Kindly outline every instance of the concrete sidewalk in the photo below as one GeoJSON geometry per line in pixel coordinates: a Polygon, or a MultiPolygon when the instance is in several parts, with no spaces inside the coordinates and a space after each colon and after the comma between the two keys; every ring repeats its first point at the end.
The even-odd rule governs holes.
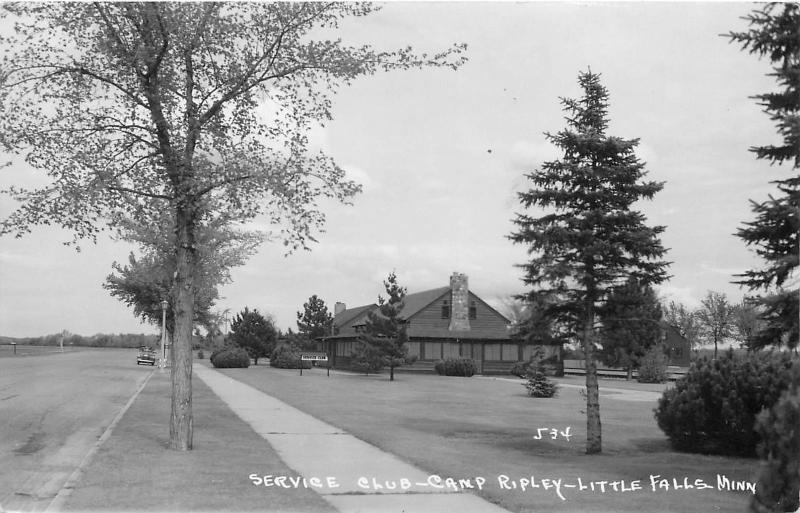
{"type": "Polygon", "coordinates": [[[321,421],[262,392],[200,364],[194,364],[194,373],[201,379],[241,418],[270,443],[286,464],[298,473],[293,476],[251,476],[255,486],[306,487],[313,489],[342,513],[434,513],[438,512],[479,513],[503,513],[505,510],[469,492],[470,485],[476,490],[478,483],[447,483],[441,478],[429,474],[333,426],[321,421]]]}

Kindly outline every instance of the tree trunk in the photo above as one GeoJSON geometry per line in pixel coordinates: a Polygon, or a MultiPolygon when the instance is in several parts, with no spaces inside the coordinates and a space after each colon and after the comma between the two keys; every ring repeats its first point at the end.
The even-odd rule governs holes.
{"type": "Polygon", "coordinates": [[[394,379],[394,367],[392,364],[390,367],[390,381],[393,381],[394,379]]]}
{"type": "Polygon", "coordinates": [[[630,381],[632,378],[632,372],[633,368],[630,364],[627,368],[627,373],[626,380],[630,381]]]}
{"type": "Polygon", "coordinates": [[[178,205],[176,218],[177,252],[177,264],[174,297],[175,338],[172,345],[173,359],[171,372],[172,388],[170,428],[170,445],[172,449],[184,451],[192,449],[193,437],[192,392],[192,361],[191,344],[194,314],[194,291],[193,282],[195,263],[195,237],[194,214],[184,203],[178,205]]]}
{"type": "Polygon", "coordinates": [[[593,304],[589,303],[586,309],[586,316],[584,320],[583,339],[583,345],[585,357],[586,383],[586,393],[587,437],[586,454],[592,454],[600,453],[602,449],[599,397],[599,389],[597,375],[597,368],[594,356],[594,346],[593,335],[594,313],[593,304]]]}

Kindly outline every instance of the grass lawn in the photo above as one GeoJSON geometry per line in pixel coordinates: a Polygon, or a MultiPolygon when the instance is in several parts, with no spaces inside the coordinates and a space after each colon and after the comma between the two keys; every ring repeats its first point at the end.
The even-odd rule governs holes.
{"type": "Polygon", "coordinates": [[[248,477],[253,471],[281,475],[294,474],[280,459],[268,443],[241,420],[199,379],[193,379],[194,450],[187,452],[168,451],[170,399],[169,373],[157,371],[150,381],[94,457],[66,503],[65,511],[256,511],[279,512],[336,512],[333,508],[312,490],[302,489],[288,491],[276,488],[254,487],[248,477]]]}
{"type": "MultiPolygon", "coordinates": [[[[16,348],[10,344],[0,345],[0,358],[9,357],[39,356],[60,353],[62,352],[59,346],[43,346],[17,345],[16,348]]],[[[81,350],[86,348],[81,348],[70,346],[64,347],[63,352],[72,352],[81,350]]]]}
{"type": "MultiPolygon", "coordinates": [[[[277,369],[262,365],[241,369],[226,369],[221,372],[265,392],[408,461],[429,473],[457,479],[483,477],[487,480],[479,495],[514,512],[570,512],[574,511],[611,512],[673,512],[746,511],[750,493],[717,490],[717,473],[731,480],[755,482],[758,461],[673,452],[652,417],[656,401],[622,400],[623,394],[601,394],[601,414],[603,429],[603,455],[584,455],[586,437],[584,403],[578,389],[562,387],[556,399],[535,399],[527,396],[521,380],[446,377],[398,373],[395,382],[389,382],[387,375],[369,376],[335,372],[327,378],[323,369],[306,370],[301,378],[298,371],[277,369]],[[523,479],[532,479],[542,487],[541,479],[561,479],[561,498],[554,488],[519,489],[523,479]],[[540,440],[534,439],[541,427],[565,430],[569,427],[572,437],[552,439],[547,431],[540,440]],[[651,490],[651,474],[668,479],[669,490],[651,490]],[[691,485],[699,478],[712,489],[674,488],[673,477],[682,488],[686,477],[691,485]],[[499,477],[508,476],[507,486],[517,483],[517,489],[500,487],[499,477]],[[624,489],[612,490],[610,482],[625,480],[624,489]],[[606,481],[604,493],[597,483],[593,492],[589,482],[606,481]]],[[[607,381],[602,386],[655,391],[663,389],[663,385],[638,387],[630,382],[607,381]]],[[[576,377],[564,381],[579,384],[584,380],[576,377]]]]}

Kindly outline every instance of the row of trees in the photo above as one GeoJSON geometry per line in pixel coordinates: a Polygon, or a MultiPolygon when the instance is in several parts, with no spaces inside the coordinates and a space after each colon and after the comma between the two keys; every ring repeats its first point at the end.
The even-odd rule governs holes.
{"type": "Polygon", "coordinates": [[[145,267],[165,277],[158,301],[169,301],[173,350],[170,447],[184,451],[192,448],[191,336],[204,302],[205,280],[202,262],[208,229],[233,228],[262,214],[289,250],[307,247],[326,220],[319,204],[325,197],[347,203],[361,190],[326,153],[309,151],[308,132],[332,119],[332,94],[359,77],[383,71],[433,67],[458,68],[464,61],[464,45],[456,45],[432,55],[419,54],[409,47],[393,51],[376,51],[370,45],[348,46],[340,38],[324,36],[345,20],[367,16],[379,8],[368,4],[342,3],[150,3],[34,4],[8,3],[1,6],[12,32],[0,37],[3,61],[9,63],[0,74],[0,148],[50,177],[50,183],[35,189],[12,187],[6,190],[21,206],[0,223],[0,234],[24,235],[35,225],[55,224],[72,231],[77,239],[95,240],[101,230],[138,230],[156,226],[165,251],[151,260],[147,253],[116,272],[146,276],[145,267]],[[268,109],[253,108],[266,102],[268,109]]]}
{"type": "MultiPolygon", "coordinates": [[[[584,95],[577,99],[561,98],[567,124],[559,133],[545,133],[545,138],[563,152],[561,159],[546,162],[538,169],[526,175],[532,187],[518,196],[524,210],[515,217],[516,230],[508,236],[512,242],[526,246],[531,260],[519,265],[529,291],[518,298],[538,308],[523,330],[527,338],[539,336],[543,329],[558,329],[562,336],[579,338],[586,361],[587,454],[602,451],[600,412],[595,356],[604,341],[618,358],[630,360],[643,349],[636,345],[654,337],[659,311],[649,287],[668,280],[666,250],[659,241],[664,226],[649,226],[644,215],[632,207],[640,201],[652,199],[664,184],[646,180],[645,164],[634,155],[639,140],[608,136],[608,93],[595,72],[580,72],[578,82],[584,95]],[[636,325],[625,319],[642,316],[636,325]]],[[[675,305],[674,319],[688,338],[698,340],[702,334],[716,346],[735,332],[734,311],[741,310],[741,320],[751,315],[762,323],[752,322],[741,329],[749,347],[798,347],[798,290],[787,288],[798,264],[800,178],[796,176],[776,182],[782,196],[752,205],[758,218],[746,224],[737,234],[766,260],[766,268],[743,273],[739,282],[752,290],[764,290],[766,294],[752,298],[753,309],[731,307],[722,295],[710,293],[696,313],[675,305]]],[[[782,134],[782,144],[754,147],[757,158],[779,164],[785,162],[800,166],[800,104],[797,78],[800,65],[797,4],[770,4],[748,17],[754,28],[747,32],[729,34],[731,40],[777,64],[773,70],[783,91],[756,96],[782,134]]]]}
{"type": "MultiPolygon", "coordinates": [[[[602,340],[602,328],[612,328],[629,338],[649,336],[650,323],[638,323],[638,330],[645,333],[633,333],[628,322],[617,325],[616,312],[631,317],[635,302],[618,301],[627,295],[638,294],[643,299],[647,287],[666,281],[669,262],[662,260],[666,252],[658,238],[665,228],[647,226],[645,216],[632,208],[637,201],[651,199],[664,184],[644,181],[644,164],[633,153],[639,141],[606,135],[608,94],[598,75],[588,71],[578,75],[583,94],[580,99],[562,99],[568,127],[557,133],[544,136],[564,153],[561,159],[543,163],[540,169],[526,175],[532,187],[518,196],[525,211],[516,216],[517,230],[509,236],[514,243],[525,245],[532,258],[519,266],[530,291],[519,298],[543,306],[532,328],[539,328],[555,322],[580,339],[586,360],[587,453],[599,453],[602,447],[599,398],[594,354],[602,340]],[[538,218],[527,212],[535,207],[538,218]]],[[[781,143],[752,147],[756,157],[774,164],[789,163],[793,176],[775,182],[779,193],[764,202],[752,202],[756,220],[744,224],[737,234],[765,260],[765,267],[740,274],[736,282],[762,294],[751,298],[752,309],[730,307],[723,295],[710,293],[696,313],[676,305],[670,314],[690,339],[703,333],[716,345],[733,334],[737,324],[732,318],[738,309],[747,346],[754,349],[769,347],[797,349],[800,338],[800,297],[793,281],[800,259],[800,110],[800,31],[800,5],[771,3],[749,14],[750,30],[728,33],[728,38],[750,52],[771,59],[774,76],[783,90],[755,96],[780,133],[781,143]]],[[[757,511],[791,511],[798,505],[797,456],[765,451],[768,466],[760,482],[753,509],[757,511]]],[[[796,382],[781,401],[783,418],[799,417],[800,391],[796,382]]],[[[779,433],[780,440],[765,440],[765,447],[798,446],[800,433],[779,433]]],[[[651,307],[641,314],[657,317],[657,312],[651,307]]]]}
{"type": "Polygon", "coordinates": [[[270,357],[280,342],[295,350],[315,350],[318,339],[326,335],[330,334],[333,323],[333,316],[329,313],[324,301],[313,294],[304,305],[302,311],[297,312],[297,333],[290,328],[284,333],[277,328],[274,321],[270,315],[261,313],[256,309],[251,310],[247,307],[235,315],[231,322],[230,331],[226,336],[220,337],[217,330],[209,331],[206,337],[208,344],[213,347],[221,345],[232,345],[244,348],[257,366],[259,358],[270,357]]]}

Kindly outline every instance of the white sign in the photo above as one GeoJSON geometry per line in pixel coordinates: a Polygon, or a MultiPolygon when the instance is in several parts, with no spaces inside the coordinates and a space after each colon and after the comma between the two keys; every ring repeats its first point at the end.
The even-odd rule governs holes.
{"type": "Polygon", "coordinates": [[[306,361],[327,361],[328,359],[327,354],[323,352],[316,352],[312,353],[301,353],[301,360],[306,361]]]}

